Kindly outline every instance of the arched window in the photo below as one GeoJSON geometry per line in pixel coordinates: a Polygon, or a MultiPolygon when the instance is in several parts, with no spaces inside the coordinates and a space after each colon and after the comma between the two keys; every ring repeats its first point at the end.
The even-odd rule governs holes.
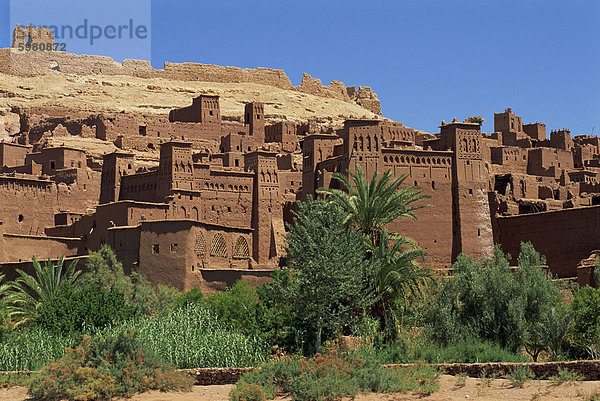
{"type": "Polygon", "coordinates": [[[379,149],[378,139],[376,135],[374,138],[374,143],[375,151],[378,151],[379,149]]]}
{"type": "Polygon", "coordinates": [[[224,238],[222,234],[221,233],[217,233],[213,238],[213,240],[211,248],[211,253],[210,251],[211,256],[224,257],[228,257],[228,255],[226,243],[224,238]]]}
{"type": "Polygon", "coordinates": [[[364,141],[362,136],[359,137],[360,146],[360,150],[363,151],[364,149],[364,141]]]}
{"type": "Polygon", "coordinates": [[[243,236],[239,236],[236,241],[235,247],[233,253],[233,257],[236,258],[248,258],[250,257],[249,248],[248,244],[246,240],[243,236]]]}
{"type": "Polygon", "coordinates": [[[198,209],[194,206],[192,209],[191,214],[191,218],[197,221],[199,220],[199,214],[198,209]]]}
{"type": "Polygon", "coordinates": [[[371,137],[369,136],[367,136],[367,151],[371,151],[371,137]]]}
{"type": "Polygon", "coordinates": [[[186,218],[187,216],[187,212],[185,207],[183,206],[181,206],[180,210],[183,218],[186,218]]]}
{"type": "Polygon", "coordinates": [[[206,242],[204,236],[201,231],[197,233],[195,244],[194,251],[197,257],[201,257],[205,255],[206,253],[206,242]]]}

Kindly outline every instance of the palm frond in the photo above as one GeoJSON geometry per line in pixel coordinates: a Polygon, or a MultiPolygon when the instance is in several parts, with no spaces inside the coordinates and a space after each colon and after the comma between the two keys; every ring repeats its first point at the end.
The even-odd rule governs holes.
{"type": "Polygon", "coordinates": [[[361,167],[357,166],[356,173],[348,172],[348,177],[336,172],[332,177],[341,184],[342,190],[336,189],[320,188],[317,193],[326,195],[328,200],[335,203],[346,215],[345,223],[353,223],[356,229],[373,238],[379,234],[387,224],[401,217],[405,217],[416,220],[414,211],[429,206],[415,203],[427,197],[420,188],[412,186],[408,187],[401,187],[409,176],[403,175],[392,177],[392,172],[388,170],[381,177],[376,171],[370,181],[367,180],[361,167]]]}
{"type": "Polygon", "coordinates": [[[34,319],[39,308],[45,303],[50,302],[65,289],[68,285],[72,285],[77,279],[82,271],[76,271],[77,260],[70,263],[66,270],[63,273],[64,257],[61,257],[55,265],[48,259],[43,267],[34,256],[32,262],[35,277],[27,273],[20,269],[16,269],[19,276],[14,282],[10,283],[10,287],[5,298],[8,314],[15,323],[15,326],[24,325],[30,322],[34,319]]]}

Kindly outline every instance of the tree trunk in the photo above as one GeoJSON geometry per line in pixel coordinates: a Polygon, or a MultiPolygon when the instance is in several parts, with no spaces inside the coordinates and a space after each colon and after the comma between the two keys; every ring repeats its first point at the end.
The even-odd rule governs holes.
{"type": "Polygon", "coordinates": [[[315,353],[320,353],[321,347],[321,346],[322,326],[320,324],[317,328],[315,346],[315,353]]]}

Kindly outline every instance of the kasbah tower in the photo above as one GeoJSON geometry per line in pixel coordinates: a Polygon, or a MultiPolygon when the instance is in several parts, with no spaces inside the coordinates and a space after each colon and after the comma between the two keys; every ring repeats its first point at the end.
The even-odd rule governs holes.
{"type": "Polygon", "coordinates": [[[112,247],[128,271],[134,269],[155,283],[170,284],[182,290],[199,287],[206,292],[220,291],[242,277],[258,285],[284,263],[286,223],[291,223],[296,202],[316,193],[317,188],[337,186],[332,173],[356,172],[359,165],[369,177],[392,170],[393,176],[408,175],[404,185],[418,185],[430,198],[425,202],[432,206],[416,211],[418,220],[398,219],[387,228],[414,238],[427,253],[425,266],[444,273],[462,252],[479,258],[491,256],[494,243],[513,255],[518,255],[521,241],[531,241],[536,249],[546,256],[549,270],[558,277],[576,277],[580,283],[588,283],[600,248],[600,144],[598,137],[583,135],[572,137],[569,129],[551,130],[549,138],[543,122],[524,123],[510,108],[495,114],[492,133],[482,133],[480,124],[467,121],[442,122],[437,133],[426,133],[382,117],[379,100],[371,88],[348,86],[336,80],[327,86],[305,74],[301,85],[294,87],[283,71],[263,68],[253,70],[188,63],[166,63],[164,69],[153,69],[148,62],[127,60],[119,64],[105,57],[83,56],[61,52],[20,52],[15,48],[24,41],[54,42],[53,36],[42,28],[15,28],[13,48],[0,49],[0,73],[15,77],[47,76],[56,80],[70,73],[98,80],[100,88],[112,86],[116,76],[147,80],[144,91],[161,91],[153,82],[210,82],[261,85],[265,88],[309,97],[315,101],[330,101],[361,113],[341,120],[285,117],[271,104],[249,96],[233,115],[220,109],[223,99],[216,93],[190,91],[187,105],[174,105],[161,112],[120,112],[98,106],[98,110],[80,109],[72,105],[49,105],[23,102],[18,96],[0,120],[0,197],[3,207],[0,216],[0,262],[11,280],[17,268],[30,269],[33,254],[38,258],[82,258],[106,244],[112,247]],[[80,145],[87,143],[103,144],[103,151],[80,145]]]}

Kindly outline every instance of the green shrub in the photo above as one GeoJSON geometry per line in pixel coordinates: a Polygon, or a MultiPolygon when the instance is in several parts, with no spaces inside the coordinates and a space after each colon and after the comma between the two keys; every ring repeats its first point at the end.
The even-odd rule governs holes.
{"type": "Polygon", "coordinates": [[[175,302],[175,307],[177,308],[186,306],[190,304],[200,303],[204,301],[204,296],[202,292],[199,288],[195,287],[185,292],[181,293],[176,297],[175,302]]]}
{"type": "Polygon", "coordinates": [[[510,373],[508,378],[510,382],[513,387],[523,387],[523,385],[526,381],[530,380],[533,376],[532,372],[528,366],[522,365],[524,366],[519,366],[514,368],[510,373]]]}
{"type": "Polygon", "coordinates": [[[232,401],[264,401],[268,399],[272,399],[274,396],[267,397],[264,388],[257,384],[238,383],[236,387],[231,390],[230,396],[232,401]]]}
{"type": "Polygon", "coordinates": [[[429,367],[416,367],[404,369],[383,368],[379,362],[372,358],[362,359],[353,354],[340,354],[330,351],[323,354],[318,354],[309,359],[287,359],[280,361],[271,361],[258,370],[246,374],[240,379],[231,393],[232,401],[244,399],[270,399],[280,392],[289,393],[294,400],[337,400],[344,397],[353,397],[359,392],[404,392],[411,391],[423,394],[428,394],[436,390],[439,373],[436,369],[429,367]]]}
{"type": "Polygon", "coordinates": [[[7,387],[13,387],[15,386],[26,387],[30,384],[32,379],[29,373],[0,373],[0,388],[7,387]]]}
{"type": "Polygon", "coordinates": [[[492,342],[479,340],[471,336],[467,336],[447,346],[441,346],[424,335],[411,339],[402,338],[394,343],[381,345],[372,350],[362,349],[358,353],[363,357],[374,357],[381,363],[385,364],[418,362],[431,363],[466,363],[489,362],[527,362],[528,358],[519,353],[514,353],[492,342]]]}
{"type": "Polygon", "coordinates": [[[55,333],[61,333],[69,335],[82,332],[91,327],[102,327],[112,322],[125,320],[134,316],[137,309],[126,301],[124,294],[118,292],[112,288],[106,291],[101,289],[90,290],[85,287],[78,289],[70,286],[49,303],[43,304],[39,310],[35,321],[36,325],[47,329],[55,333]]]}
{"type": "Polygon", "coordinates": [[[454,265],[454,277],[442,282],[438,293],[427,312],[427,319],[430,336],[443,344],[450,344],[467,335],[496,343],[503,347],[515,352],[525,343],[527,328],[542,321],[545,313],[560,302],[560,294],[557,287],[539,266],[545,263],[544,258],[537,253],[529,243],[523,243],[519,257],[519,268],[513,271],[509,268],[508,260],[499,248],[495,248],[493,259],[475,261],[471,256],[460,255],[454,265]]]}
{"type": "Polygon", "coordinates": [[[123,294],[127,305],[135,309],[137,314],[151,316],[170,310],[174,307],[176,298],[180,294],[176,289],[166,286],[154,286],[134,271],[128,275],[124,272],[122,264],[118,261],[114,252],[109,246],[105,245],[97,252],[91,252],[87,264],[88,272],[84,273],[79,279],[77,288],[82,291],[90,293],[108,293],[112,291],[118,294],[123,294]]]}
{"type": "Polygon", "coordinates": [[[574,293],[574,299],[571,305],[571,310],[573,318],[573,324],[572,329],[573,337],[573,341],[577,347],[588,354],[591,358],[596,359],[600,356],[600,290],[585,286],[574,293]]]}
{"type": "Polygon", "coordinates": [[[63,399],[83,401],[87,400],[108,399],[117,396],[129,397],[136,393],[151,390],[169,391],[174,390],[190,390],[194,380],[184,373],[176,371],[170,367],[161,363],[143,350],[135,335],[130,331],[122,331],[113,336],[105,336],[85,337],[81,345],[73,349],[68,349],[65,356],[49,365],[33,378],[29,388],[29,394],[38,399],[63,399]]]}
{"type": "Polygon", "coordinates": [[[256,288],[251,286],[246,280],[239,280],[230,288],[226,291],[208,296],[205,300],[205,304],[211,308],[219,317],[224,322],[247,335],[258,336],[262,334],[261,326],[258,315],[258,297],[256,288]]]}
{"type": "Polygon", "coordinates": [[[262,369],[257,369],[247,373],[236,383],[236,387],[231,391],[230,396],[233,401],[259,401],[268,399],[270,400],[275,397],[277,390],[277,386],[275,383],[275,376],[273,370],[273,363],[265,365],[262,369]]]}
{"type": "Polygon", "coordinates": [[[559,384],[584,380],[584,376],[568,369],[559,367],[558,370],[558,374],[549,378],[549,380],[559,384]]]}

